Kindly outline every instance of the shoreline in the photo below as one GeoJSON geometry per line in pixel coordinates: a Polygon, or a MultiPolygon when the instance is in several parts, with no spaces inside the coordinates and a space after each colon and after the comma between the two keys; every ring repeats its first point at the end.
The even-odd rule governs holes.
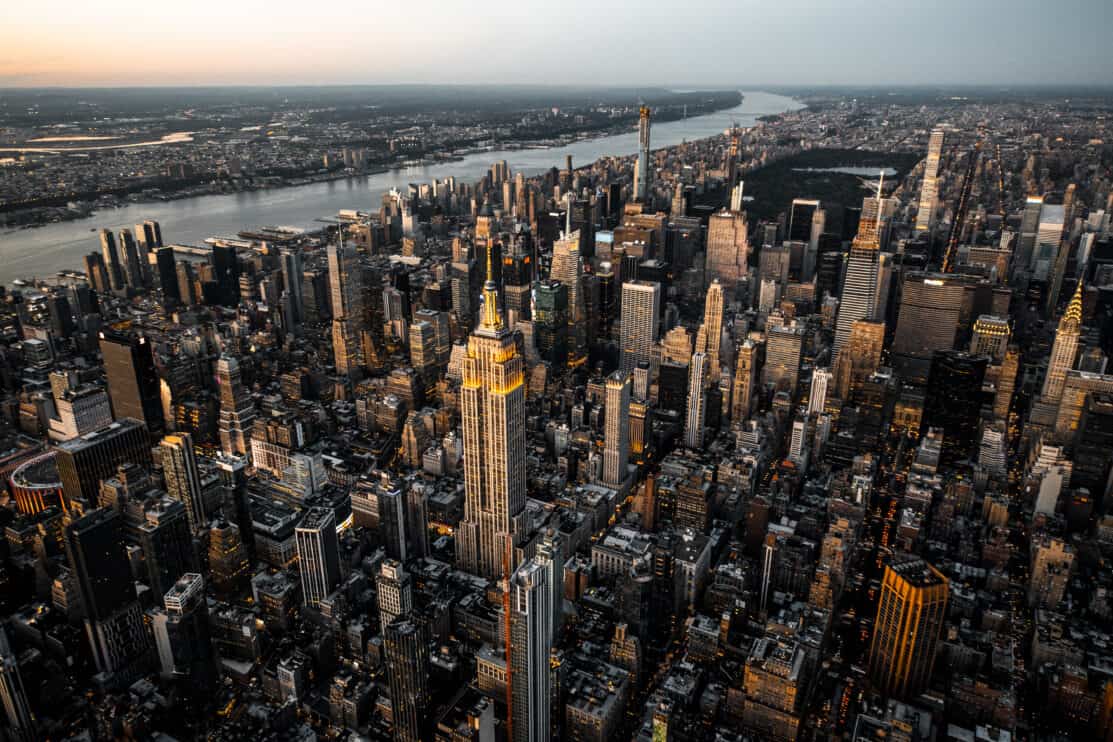
{"type": "MultiPolygon", "coordinates": [[[[321,183],[356,179],[405,170],[412,167],[430,167],[462,161],[467,157],[495,151],[538,151],[570,146],[574,144],[629,133],[630,124],[623,124],[582,132],[549,140],[526,140],[453,150],[453,154],[446,156],[431,155],[418,160],[373,167],[363,171],[337,171],[330,173],[310,173],[298,176],[283,177],[281,182],[246,183],[239,187],[221,188],[216,181],[184,188],[172,192],[144,196],[142,190],[123,195],[105,194],[91,201],[75,201],[73,209],[69,205],[30,207],[44,211],[44,218],[24,223],[0,224],[0,236],[18,234],[24,231],[93,217],[102,212],[141,204],[164,203],[193,198],[286,189],[321,183]],[[116,203],[101,203],[102,199],[112,199],[116,203]]],[[[739,101],[729,106],[712,108],[690,116],[685,115],[661,119],[660,124],[711,115],[734,108],[745,103],[745,94],[739,91],[739,101]]],[[[261,176],[271,178],[281,176],[261,176]]]]}

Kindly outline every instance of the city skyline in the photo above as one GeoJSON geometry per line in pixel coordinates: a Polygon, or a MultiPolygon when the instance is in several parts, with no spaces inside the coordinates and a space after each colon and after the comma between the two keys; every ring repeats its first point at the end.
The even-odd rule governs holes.
{"type": "Polygon", "coordinates": [[[560,4],[495,2],[478,22],[470,7],[441,1],[416,24],[401,7],[377,8],[375,44],[367,44],[367,27],[360,23],[345,23],[314,36],[305,32],[333,20],[358,19],[367,9],[349,0],[336,0],[327,6],[291,4],[262,8],[251,2],[219,3],[209,0],[164,11],[132,0],[94,6],[70,2],[48,19],[33,6],[12,4],[0,13],[0,23],[21,31],[0,56],[0,87],[96,87],[100,86],[293,85],[396,83],[532,84],[553,82],[552,68],[560,68],[562,83],[598,84],[602,62],[605,82],[627,85],[737,85],[741,81],[761,85],[932,85],[962,83],[993,85],[1112,85],[1113,72],[1101,57],[1101,32],[1113,23],[1113,7],[1101,0],[1068,0],[1051,9],[1037,0],[1010,3],[998,0],[970,5],[954,0],[926,5],[908,0],[886,4],[854,0],[819,5],[802,1],[729,3],[699,0],[678,16],[673,5],[623,2],[601,6],[581,1],[560,4]],[[459,63],[470,48],[498,48],[500,60],[531,59],[534,63],[496,72],[497,65],[468,65],[459,63]],[[573,35],[595,54],[581,58],[569,57],[552,39],[573,35]],[[658,39],[657,43],[632,46],[613,42],[636,17],[641,37],[658,39]],[[127,45],[103,42],[139,21],[146,32],[129,35],[127,45]],[[910,51],[910,37],[923,46],[910,51]],[[787,40],[794,53],[781,54],[787,40]],[[661,73],[681,66],[685,73],[661,73]]]}

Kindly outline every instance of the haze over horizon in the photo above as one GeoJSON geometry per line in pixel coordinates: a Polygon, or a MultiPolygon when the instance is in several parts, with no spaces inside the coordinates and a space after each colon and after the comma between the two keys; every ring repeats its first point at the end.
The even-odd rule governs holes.
{"type": "Polygon", "coordinates": [[[257,0],[223,3],[210,0],[164,7],[136,0],[120,0],[94,5],[65,0],[46,17],[38,5],[9,3],[0,13],[0,23],[19,34],[0,51],[0,87],[44,87],[381,84],[474,84],[661,85],[736,86],[739,79],[769,86],[980,85],[1098,86],[1113,84],[1113,68],[1103,56],[1106,29],[1113,26],[1113,4],[1105,0],[1062,0],[1053,6],[1035,0],[919,3],[915,0],[822,2],[794,0],[778,2],[695,0],[682,6],[621,0],[604,6],[580,0],[557,3],[490,1],[481,16],[467,5],[435,0],[420,15],[399,4],[371,9],[353,0],[331,0],[324,4],[267,4],[257,0]]]}

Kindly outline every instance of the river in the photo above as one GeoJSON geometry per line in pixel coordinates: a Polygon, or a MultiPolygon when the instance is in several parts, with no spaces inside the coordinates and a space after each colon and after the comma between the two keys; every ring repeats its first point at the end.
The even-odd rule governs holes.
{"type": "MultiPolygon", "coordinates": [[[[391,188],[453,176],[466,182],[479,180],[493,162],[505,159],[513,172],[523,171],[532,176],[553,166],[562,167],[565,155],[571,154],[577,168],[604,156],[635,154],[637,147],[637,131],[626,133],[577,142],[567,146],[542,149],[483,152],[469,155],[458,161],[389,171],[384,173],[283,188],[186,198],[165,202],[141,203],[100,211],[86,218],[0,234],[0,284],[6,284],[17,278],[44,277],[64,269],[83,270],[83,255],[99,249],[99,238],[94,230],[107,227],[116,230],[150,219],[159,221],[165,243],[199,244],[211,236],[234,236],[238,231],[276,224],[318,229],[317,218],[333,216],[341,209],[377,210],[381,195],[391,188]]],[[[784,96],[756,91],[746,93],[739,107],[652,126],[652,146],[657,149],[719,134],[733,124],[752,126],[760,116],[801,109],[804,104],[784,96]]]]}

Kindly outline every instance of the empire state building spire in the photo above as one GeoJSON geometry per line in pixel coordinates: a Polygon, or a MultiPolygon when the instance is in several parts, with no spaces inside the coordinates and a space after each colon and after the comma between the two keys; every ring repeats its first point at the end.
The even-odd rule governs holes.
{"type": "Polygon", "coordinates": [[[502,327],[502,320],[498,310],[498,290],[494,278],[492,262],[492,252],[489,243],[486,249],[486,279],[483,290],[484,300],[484,306],[482,324],[483,328],[497,333],[502,327]]]}

